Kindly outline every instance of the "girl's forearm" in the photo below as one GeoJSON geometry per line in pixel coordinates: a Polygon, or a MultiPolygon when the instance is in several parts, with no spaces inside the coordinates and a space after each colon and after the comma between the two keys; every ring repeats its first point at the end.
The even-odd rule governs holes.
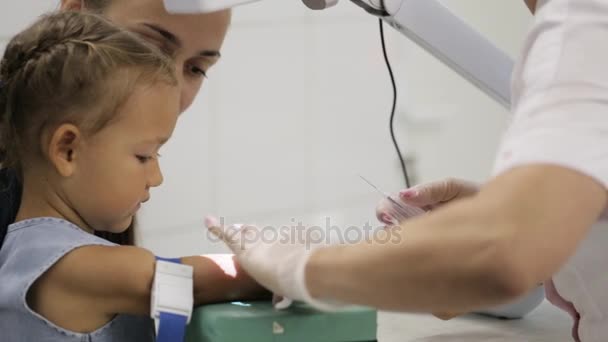
{"type": "Polygon", "coordinates": [[[194,298],[195,306],[214,303],[238,300],[270,299],[272,294],[261,286],[246,273],[241,269],[231,255],[207,255],[186,257],[182,258],[182,263],[194,266],[194,298]]]}

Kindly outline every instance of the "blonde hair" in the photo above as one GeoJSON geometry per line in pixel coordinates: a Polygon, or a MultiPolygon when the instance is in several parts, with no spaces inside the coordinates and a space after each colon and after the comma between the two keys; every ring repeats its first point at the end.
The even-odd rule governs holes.
{"type": "Polygon", "coordinates": [[[173,61],[154,46],[133,34],[118,27],[96,14],[77,12],[63,12],[44,16],[30,27],[13,38],[7,47],[0,66],[0,166],[20,170],[23,150],[39,148],[41,136],[45,129],[68,122],[81,127],[92,134],[104,127],[115,115],[120,107],[128,98],[134,86],[159,82],[177,85],[173,61]]]}

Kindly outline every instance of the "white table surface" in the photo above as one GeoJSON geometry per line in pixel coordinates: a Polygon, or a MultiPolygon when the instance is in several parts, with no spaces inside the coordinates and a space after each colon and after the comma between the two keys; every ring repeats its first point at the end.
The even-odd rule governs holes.
{"type": "Polygon", "coordinates": [[[453,342],[465,341],[470,342],[484,341],[489,342],[527,342],[561,342],[572,341],[571,334],[572,323],[569,316],[545,301],[536,309],[521,320],[502,320],[475,315],[470,315],[459,317],[449,321],[443,321],[429,315],[401,314],[380,312],[378,318],[378,341],[383,342],[442,342],[446,341],[453,342]]]}

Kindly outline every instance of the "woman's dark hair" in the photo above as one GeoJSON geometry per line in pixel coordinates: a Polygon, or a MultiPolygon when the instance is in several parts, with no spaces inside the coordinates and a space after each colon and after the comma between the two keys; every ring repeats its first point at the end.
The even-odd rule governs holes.
{"type": "Polygon", "coordinates": [[[0,249],[2,245],[7,232],[8,225],[14,222],[21,200],[21,185],[16,173],[11,169],[0,169],[0,245],[0,249]]]}
{"type": "Polygon", "coordinates": [[[84,7],[87,9],[97,13],[102,12],[110,4],[112,0],[84,0],[84,7]]]}

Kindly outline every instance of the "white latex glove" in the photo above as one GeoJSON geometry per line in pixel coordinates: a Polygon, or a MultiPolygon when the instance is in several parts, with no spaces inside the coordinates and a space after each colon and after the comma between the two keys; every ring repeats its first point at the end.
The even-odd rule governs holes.
{"type": "MultiPolygon", "coordinates": [[[[475,195],[480,190],[480,185],[469,181],[450,178],[444,180],[427,183],[403,190],[398,195],[390,196],[407,209],[403,211],[387,199],[381,200],[376,209],[376,217],[382,222],[388,225],[397,225],[408,219],[412,218],[438,208],[451,202],[475,195]]],[[[544,300],[544,292],[542,286],[540,286],[528,294],[516,301],[497,307],[476,312],[488,316],[512,319],[523,317],[537,307],[544,300]]],[[[459,313],[434,313],[436,317],[447,320],[462,315],[459,313]]]]}
{"type": "Polygon", "coordinates": [[[479,190],[479,185],[475,183],[457,179],[447,179],[445,180],[432,182],[401,191],[398,195],[390,196],[396,201],[400,202],[407,210],[402,210],[386,199],[382,200],[378,205],[376,209],[376,215],[378,220],[388,225],[396,225],[408,219],[425,213],[426,212],[437,208],[452,201],[464,198],[476,194],[479,190]]]}
{"type": "Polygon", "coordinates": [[[289,306],[289,300],[296,300],[306,302],[318,309],[326,311],[334,311],[344,307],[344,305],[328,300],[313,299],[306,288],[305,273],[306,264],[314,250],[304,242],[295,240],[284,243],[277,241],[272,243],[264,242],[259,229],[255,226],[245,225],[220,226],[219,221],[212,217],[207,217],[205,223],[210,231],[227,244],[234,254],[239,263],[247,272],[253,278],[261,285],[265,287],[276,295],[284,297],[283,301],[277,304],[279,308],[289,306]]]}

